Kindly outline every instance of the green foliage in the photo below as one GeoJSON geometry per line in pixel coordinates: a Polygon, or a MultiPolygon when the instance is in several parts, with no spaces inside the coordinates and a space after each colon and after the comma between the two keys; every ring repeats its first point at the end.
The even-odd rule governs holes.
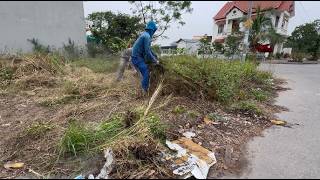
{"type": "Polygon", "coordinates": [[[214,121],[225,122],[228,120],[226,119],[222,116],[216,113],[210,113],[206,116],[209,120],[214,121]]]}
{"type": "Polygon", "coordinates": [[[302,62],[304,57],[306,57],[306,54],[304,53],[294,52],[293,54],[292,52],[292,57],[294,61],[298,62],[302,62]]]}
{"type": "Polygon", "coordinates": [[[0,81],[9,81],[13,79],[14,73],[14,69],[5,65],[2,65],[0,62],[0,81]]]}
{"type": "Polygon", "coordinates": [[[214,42],[213,45],[214,50],[217,52],[224,53],[224,47],[222,43],[220,43],[214,42]]]}
{"type": "Polygon", "coordinates": [[[81,153],[89,152],[91,149],[100,145],[104,142],[115,136],[117,134],[124,129],[123,123],[121,117],[116,115],[108,120],[106,120],[99,124],[97,128],[87,126],[80,122],[74,119],[71,119],[68,127],[59,145],[60,153],[62,154],[66,154],[70,153],[76,156],[81,153]]]}
{"type": "MultiPolygon", "coordinates": [[[[113,53],[117,53],[123,49],[126,48],[127,42],[131,40],[136,38],[140,32],[144,29],[144,25],[140,23],[140,17],[130,16],[122,13],[116,14],[110,11],[105,12],[95,12],[88,15],[88,20],[92,21],[94,25],[91,29],[92,35],[94,38],[101,40],[102,45],[108,50],[113,53]]],[[[92,55],[96,50],[92,44],[98,44],[93,41],[87,49],[92,49],[92,55]]]]}
{"type": "Polygon", "coordinates": [[[186,110],[183,106],[177,105],[173,110],[172,112],[176,114],[182,114],[186,112],[186,110]]]}
{"type": "Polygon", "coordinates": [[[262,115],[262,113],[263,113],[261,109],[257,106],[255,101],[250,100],[248,101],[242,101],[234,103],[231,107],[233,110],[245,113],[249,113],[258,115],[262,115]]]}
{"type": "Polygon", "coordinates": [[[226,53],[228,56],[233,55],[239,52],[239,45],[242,39],[242,37],[237,35],[229,35],[226,39],[226,40],[225,44],[227,53],[226,53]]]}
{"type": "Polygon", "coordinates": [[[275,57],[278,59],[280,59],[282,57],[281,53],[277,52],[279,53],[276,53],[275,57]]]}
{"type": "Polygon", "coordinates": [[[251,91],[252,95],[253,95],[255,100],[263,102],[261,101],[264,101],[268,99],[268,93],[259,88],[260,89],[254,89],[254,87],[251,91]]]}
{"type": "Polygon", "coordinates": [[[149,127],[150,131],[154,137],[155,138],[159,139],[161,142],[165,142],[166,138],[166,132],[167,128],[168,128],[166,124],[163,123],[159,117],[155,114],[150,114],[146,119],[146,121],[149,127]]]}
{"type": "Polygon", "coordinates": [[[272,9],[261,11],[260,7],[258,7],[256,11],[256,17],[253,21],[253,23],[250,32],[249,38],[250,48],[252,52],[256,52],[256,48],[258,44],[264,41],[269,40],[271,47],[275,47],[275,44],[284,42],[285,38],[286,37],[282,35],[278,33],[277,33],[273,26],[271,18],[265,14],[273,11],[273,9],[272,9]]]}
{"type": "MultiPolygon", "coordinates": [[[[312,56],[312,60],[317,60],[319,55],[320,49],[320,33],[319,35],[320,29],[320,20],[315,20],[315,21],[311,23],[307,23],[303,25],[301,25],[295,28],[291,35],[288,39],[286,43],[286,46],[291,47],[293,48],[293,52],[298,53],[310,53],[312,56]]],[[[301,54],[297,54],[298,56],[301,54]]],[[[297,59],[300,60],[300,58],[297,59]]]]}
{"type": "Polygon", "coordinates": [[[199,54],[202,54],[203,56],[204,59],[204,55],[207,54],[212,54],[212,48],[213,50],[211,43],[207,37],[204,37],[200,39],[199,54]]]}
{"type": "Polygon", "coordinates": [[[161,54],[161,50],[160,45],[154,45],[150,48],[153,50],[151,51],[155,53],[159,56],[161,54]]]}
{"type": "Polygon", "coordinates": [[[112,52],[109,51],[111,50],[108,50],[103,44],[99,44],[92,42],[88,42],[86,46],[87,48],[87,50],[89,57],[93,58],[97,58],[98,56],[102,56],[102,57],[107,54],[112,52]]]}
{"type": "Polygon", "coordinates": [[[110,57],[106,59],[94,58],[92,58],[80,59],[76,61],[72,62],[73,65],[79,67],[86,67],[97,73],[106,73],[115,72],[119,63],[118,57],[110,57]]]}
{"type": "Polygon", "coordinates": [[[239,61],[234,61],[230,62],[212,59],[208,59],[200,60],[196,58],[187,56],[177,56],[175,57],[169,57],[163,61],[166,70],[167,81],[169,90],[184,96],[193,97],[202,94],[204,94],[207,99],[216,100],[223,103],[229,103],[238,100],[238,95],[241,90],[247,92],[249,91],[248,87],[254,86],[269,87],[269,81],[270,73],[266,73],[259,71],[254,63],[248,62],[242,63],[239,61]]]}
{"type": "Polygon", "coordinates": [[[186,49],[184,48],[177,48],[177,54],[182,55],[186,54],[186,49]]]}
{"type": "MultiPolygon", "coordinates": [[[[74,119],[70,119],[69,125],[62,138],[58,147],[61,155],[70,154],[77,156],[78,154],[85,153],[89,152],[93,150],[106,142],[115,141],[115,137],[120,133],[124,133],[127,128],[131,128],[124,125],[126,125],[124,116],[120,114],[116,114],[109,119],[102,121],[99,125],[89,126],[84,124],[74,119]]],[[[159,139],[162,143],[166,138],[166,134],[167,126],[160,119],[158,115],[150,113],[145,119],[146,126],[153,137],[159,139]]],[[[139,117],[138,119],[139,121],[144,113],[137,110],[136,112],[139,117]]],[[[124,136],[127,134],[121,134],[124,136]]]]}
{"type": "Polygon", "coordinates": [[[182,20],[182,15],[186,13],[190,13],[194,10],[191,7],[191,1],[129,1],[133,6],[132,10],[133,14],[137,15],[142,21],[144,25],[146,25],[148,21],[152,20],[156,22],[157,23],[159,27],[155,35],[154,36],[155,39],[162,36],[163,37],[164,32],[170,28],[171,23],[176,23],[182,26],[186,23],[182,20]]]}
{"type": "Polygon", "coordinates": [[[67,57],[70,59],[75,59],[79,58],[81,53],[79,48],[75,45],[74,41],[72,41],[69,37],[68,42],[67,44],[63,44],[63,49],[66,53],[67,57]]]}
{"type": "Polygon", "coordinates": [[[47,46],[47,47],[41,44],[40,43],[38,39],[33,38],[31,39],[27,39],[27,41],[31,43],[33,46],[33,50],[35,53],[46,54],[50,53],[50,46],[47,46]]]}

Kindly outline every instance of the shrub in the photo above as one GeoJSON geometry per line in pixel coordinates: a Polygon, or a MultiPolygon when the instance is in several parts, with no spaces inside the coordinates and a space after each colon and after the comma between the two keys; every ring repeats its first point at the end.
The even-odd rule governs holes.
{"type": "Polygon", "coordinates": [[[262,110],[256,105],[255,101],[250,100],[248,101],[241,101],[233,104],[231,107],[233,110],[238,111],[244,113],[254,114],[258,115],[262,115],[262,110]]]}
{"type": "Polygon", "coordinates": [[[102,44],[98,44],[94,42],[90,42],[88,43],[87,44],[87,50],[89,57],[94,58],[98,57],[98,56],[102,57],[100,56],[105,56],[107,54],[111,54],[110,50],[109,50],[102,44]]]}
{"type": "Polygon", "coordinates": [[[70,153],[76,156],[77,154],[87,152],[100,145],[104,142],[108,140],[118,134],[124,127],[123,121],[121,117],[117,115],[113,117],[100,123],[97,128],[89,127],[78,121],[74,119],[71,119],[68,127],[60,143],[59,148],[61,154],[66,154],[70,153]]]}
{"type": "Polygon", "coordinates": [[[279,53],[276,53],[275,57],[277,58],[275,59],[280,59],[282,56],[282,54],[278,52],[279,53]]]}
{"type": "Polygon", "coordinates": [[[306,57],[306,54],[298,52],[296,52],[292,54],[292,57],[293,61],[300,62],[302,62],[304,57],[306,57]]]}
{"type": "Polygon", "coordinates": [[[264,74],[257,70],[257,67],[254,63],[248,62],[243,63],[239,61],[235,61],[229,62],[221,60],[207,59],[199,60],[195,58],[186,56],[178,56],[173,58],[171,56],[163,61],[166,71],[166,80],[169,87],[164,91],[173,91],[178,94],[185,96],[194,97],[203,94],[206,98],[224,103],[228,103],[236,100],[237,96],[241,90],[248,91],[248,87],[249,87],[258,83],[262,86],[266,84],[270,74],[264,74]]]}
{"type": "Polygon", "coordinates": [[[146,121],[149,127],[150,132],[151,132],[154,137],[155,138],[159,139],[161,142],[165,142],[166,138],[166,135],[167,125],[166,125],[160,120],[159,116],[158,116],[154,114],[150,114],[146,119],[146,121]]]}
{"type": "Polygon", "coordinates": [[[80,52],[79,48],[75,45],[74,41],[72,41],[69,37],[68,42],[67,44],[63,44],[63,50],[64,50],[66,54],[69,59],[76,59],[80,57],[80,52]]]}
{"type": "Polygon", "coordinates": [[[45,46],[41,44],[40,43],[38,39],[33,38],[31,39],[27,39],[27,41],[31,43],[33,46],[33,51],[36,53],[46,54],[50,53],[50,46],[45,46]]]}

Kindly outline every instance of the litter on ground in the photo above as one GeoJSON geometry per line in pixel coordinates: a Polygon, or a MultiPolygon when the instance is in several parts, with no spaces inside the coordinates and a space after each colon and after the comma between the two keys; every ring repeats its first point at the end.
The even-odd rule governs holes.
{"type": "Polygon", "coordinates": [[[215,164],[217,162],[214,153],[195,143],[191,140],[187,138],[183,137],[173,142],[167,141],[166,142],[167,146],[172,150],[178,151],[175,157],[176,160],[174,161],[173,168],[174,168],[173,173],[180,176],[183,176],[184,179],[189,178],[193,176],[198,179],[203,179],[207,178],[208,173],[211,166],[215,164]]]}

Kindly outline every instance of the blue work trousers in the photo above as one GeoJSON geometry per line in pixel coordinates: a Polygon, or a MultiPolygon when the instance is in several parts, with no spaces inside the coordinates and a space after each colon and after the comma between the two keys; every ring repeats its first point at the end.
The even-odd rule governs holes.
{"type": "Polygon", "coordinates": [[[147,91],[149,87],[149,70],[147,64],[145,62],[144,58],[140,57],[131,57],[132,64],[139,70],[142,76],[141,84],[144,91],[147,92],[147,91]]]}

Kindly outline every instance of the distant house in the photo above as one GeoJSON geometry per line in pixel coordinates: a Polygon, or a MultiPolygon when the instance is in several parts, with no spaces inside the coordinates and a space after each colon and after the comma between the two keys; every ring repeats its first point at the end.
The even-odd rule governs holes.
{"type": "Polygon", "coordinates": [[[0,1],[0,18],[1,24],[0,33],[0,53],[5,53],[28,52],[32,51],[32,44],[26,40],[29,39],[38,39],[39,43],[57,49],[62,48],[64,43],[67,43],[69,38],[79,46],[85,46],[86,42],[85,21],[84,16],[83,1],[0,1]]]}
{"type": "Polygon", "coordinates": [[[210,43],[212,40],[212,36],[209,36],[206,34],[202,36],[193,36],[193,38],[191,39],[195,40],[199,40],[203,38],[209,39],[208,40],[210,43]]]}
{"type": "Polygon", "coordinates": [[[180,49],[184,49],[186,54],[190,55],[195,54],[197,54],[197,52],[199,48],[200,42],[199,40],[191,39],[180,39],[177,41],[176,42],[178,50],[180,47],[180,49]]]}
{"type": "MultiPolygon", "coordinates": [[[[241,20],[242,19],[247,16],[248,11],[249,1],[233,1],[231,2],[227,2],[213,18],[213,38],[211,42],[224,43],[226,37],[234,32],[239,31],[243,31],[244,29],[241,20]]],[[[288,30],[289,19],[295,15],[295,5],[294,1],[253,1],[253,9],[252,18],[254,19],[256,16],[256,10],[259,6],[261,10],[274,9],[274,11],[266,13],[267,16],[271,18],[273,25],[278,33],[286,36],[288,35],[287,28],[288,30]]],[[[283,44],[277,44],[274,48],[273,54],[274,53],[282,52],[283,44]]]]}
{"type": "Polygon", "coordinates": [[[161,51],[161,55],[170,55],[175,54],[177,53],[176,49],[177,51],[177,45],[176,43],[172,43],[171,45],[166,46],[162,46],[160,47],[161,51]]]}

